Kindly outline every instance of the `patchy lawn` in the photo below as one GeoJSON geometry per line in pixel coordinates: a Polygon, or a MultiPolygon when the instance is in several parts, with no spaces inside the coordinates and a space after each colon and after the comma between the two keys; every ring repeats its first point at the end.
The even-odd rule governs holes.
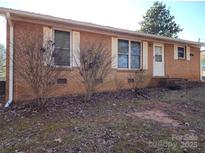
{"type": "Polygon", "coordinates": [[[145,99],[140,97],[136,97],[135,93],[131,91],[123,91],[116,93],[105,93],[96,95],[93,99],[93,101],[88,104],[83,103],[81,97],[60,98],[51,100],[48,107],[48,111],[41,112],[37,112],[24,105],[14,106],[12,110],[6,111],[0,111],[0,152],[205,152],[205,86],[201,86],[182,90],[171,91],[171,90],[155,88],[145,89],[144,92],[151,99],[145,99]]]}

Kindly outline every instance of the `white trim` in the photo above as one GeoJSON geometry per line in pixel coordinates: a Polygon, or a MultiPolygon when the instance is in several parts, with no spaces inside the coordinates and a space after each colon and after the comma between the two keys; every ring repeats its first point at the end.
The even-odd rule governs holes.
{"type": "Polygon", "coordinates": [[[190,61],[190,47],[188,46],[186,46],[186,60],[190,61]]]}
{"type": "Polygon", "coordinates": [[[9,52],[10,50],[9,65],[9,99],[5,105],[5,107],[9,107],[12,102],[13,102],[13,42],[14,38],[12,37],[14,36],[13,33],[13,27],[12,22],[10,18],[10,13],[7,13],[7,17],[6,15],[10,28],[10,40],[9,44],[10,42],[9,48],[10,46],[9,52]]]}
{"type": "MultiPolygon", "coordinates": [[[[42,42],[43,47],[46,47],[48,42],[49,40],[50,42],[50,40],[54,42],[53,39],[53,29],[51,27],[45,26],[43,28],[43,44],[42,42]]],[[[47,54],[49,55],[44,55],[48,53],[44,53],[43,55],[44,59],[43,57],[44,62],[44,66],[47,66],[48,65],[48,61],[53,60],[50,58],[53,58],[48,56],[51,56],[51,53],[47,54]]]]}
{"type": "Polygon", "coordinates": [[[177,60],[178,60],[178,49],[176,44],[174,44],[174,59],[177,60]]]}
{"type": "Polygon", "coordinates": [[[72,66],[75,67],[79,67],[80,65],[80,32],[76,31],[73,31],[72,34],[72,46],[73,44],[72,49],[72,66]]]}
{"type": "Polygon", "coordinates": [[[117,69],[118,65],[118,39],[116,37],[112,37],[112,68],[113,68],[117,69]]]}
{"type": "Polygon", "coordinates": [[[149,47],[148,46],[148,42],[144,41],[143,40],[142,49],[143,47],[142,56],[143,58],[142,67],[144,70],[148,70],[148,60],[149,62],[148,57],[148,51],[149,47]]]}
{"type": "Polygon", "coordinates": [[[43,26],[43,46],[48,42],[46,41],[52,40],[53,41],[54,36],[52,35],[54,35],[53,32],[53,28],[47,26],[43,26]],[[49,33],[53,33],[52,34],[48,34],[48,32],[49,30],[49,33]]]}
{"type": "Polygon", "coordinates": [[[51,16],[47,15],[39,14],[31,12],[23,11],[19,10],[11,9],[0,7],[0,13],[4,13],[9,12],[13,14],[14,16],[17,15],[21,17],[34,18],[34,19],[45,20],[51,21],[64,23],[71,24],[88,27],[92,28],[96,28],[102,30],[109,31],[114,33],[118,32],[123,33],[134,35],[142,36],[151,38],[155,39],[159,39],[176,42],[182,43],[186,43],[201,46],[205,45],[205,43],[199,42],[190,41],[186,40],[172,38],[155,35],[151,34],[147,34],[145,33],[128,30],[123,29],[115,28],[112,27],[99,25],[90,23],[77,21],[73,20],[56,17],[51,16]]]}

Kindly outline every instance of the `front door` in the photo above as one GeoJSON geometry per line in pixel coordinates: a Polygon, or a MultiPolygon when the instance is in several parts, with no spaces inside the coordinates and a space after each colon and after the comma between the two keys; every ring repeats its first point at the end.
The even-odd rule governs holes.
{"type": "Polygon", "coordinates": [[[162,44],[154,44],[153,47],[153,76],[164,76],[164,45],[162,44]]]}

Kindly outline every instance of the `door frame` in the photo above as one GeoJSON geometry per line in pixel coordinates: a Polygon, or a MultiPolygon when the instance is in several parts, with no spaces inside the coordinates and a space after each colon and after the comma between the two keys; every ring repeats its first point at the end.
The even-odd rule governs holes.
{"type": "Polygon", "coordinates": [[[164,77],[165,75],[165,57],[164,44],[162,43],[153,43],[153,77],[164,77]],[[162,47],[162,55],[163,69],[162,68],[163,72],[162,74],[164,75],[158,75],[154,74],[154,69],[156,69],[155,66],[155,46],[159,46],[162,47]]]}

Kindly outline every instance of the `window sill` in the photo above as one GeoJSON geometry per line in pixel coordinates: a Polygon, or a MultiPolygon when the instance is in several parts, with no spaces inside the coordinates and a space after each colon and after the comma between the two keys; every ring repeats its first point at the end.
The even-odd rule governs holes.
{"type": "Polygon", "coordinates": [[[73,67],[69,66],[53,66],[54,69],[62,71],[72,71],[73,69],[73,67]]]}
{"type": "Polygon", "coordinates": [[[144,69],[138,68],[140,69],[130,69],[126,68],[128,69],[124,68],[125,69],[121,68],[117,68],[117,70],[116,68],[117,72],[131,72],[143,70],[144,69]]]}
{"type": "Polygon", "coordinates": [[[180,60],[185,61],[188,59],[184,58],[179,58],[176,60],[180,60]]]}

